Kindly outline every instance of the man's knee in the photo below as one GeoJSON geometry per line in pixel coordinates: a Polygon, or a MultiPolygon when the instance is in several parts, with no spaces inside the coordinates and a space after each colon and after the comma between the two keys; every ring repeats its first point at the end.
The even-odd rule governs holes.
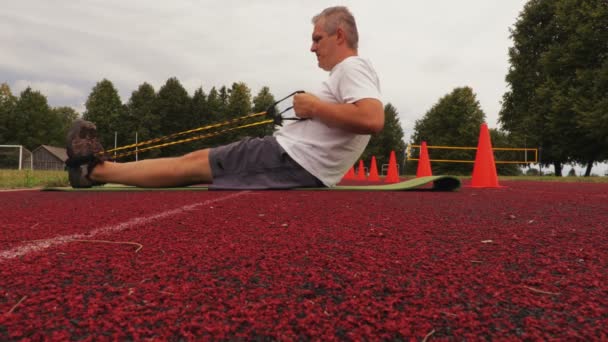
{"type": "Polygon", "coordinates": [[[210,181],[211,173],[209,163],[209,149],[204,149],[188,153],[179,158],[178,162],[180,167],[184,173],[187,177],[196,179],[198,181],[210,181]]]}
{"type": "Polygon", "coordinates": [[[199,162],[203,160],[208,160],[209,150],[210,149],[200,149],[202,150],[197,150],[186,154],[181,157],[183,159],[188,162],[199,162]]]}

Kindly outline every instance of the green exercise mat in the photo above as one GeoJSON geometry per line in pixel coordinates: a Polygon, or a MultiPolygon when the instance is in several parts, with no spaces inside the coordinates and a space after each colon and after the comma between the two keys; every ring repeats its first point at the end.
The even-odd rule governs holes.
{"type": "Polygon", "coordinates": [[[385,184],[361,185],[342,185],[331,188],[322,188],[318,190],[328,190],[333,191],[337,190],[354,191],[402,191],[421,190],[444,191],[454,191],[460,188],[461,184],[460,180],[458,178],[451,176],[428,176],[408,180],[397,183],[385,184]]]}
{"type": "MultiPolygon", "coordinates": [[[[457,190],[462,185],[458,178],[451,176],[427,176],[408,180],[397,183],[387,184],[357,185],[341,185],[330,188],[298,188],[293,190],[308,191],[406,191],[419,190],[442,191],[452,191],[457,190]]],[[[173,187],[171,188],[144,188],[112,184],[105,184],[107,185],[88,188],[56,187],[48,187],[41,189],[44,191],[122,191],[207,191],[209,187],[205,186],[173,187]]]]}

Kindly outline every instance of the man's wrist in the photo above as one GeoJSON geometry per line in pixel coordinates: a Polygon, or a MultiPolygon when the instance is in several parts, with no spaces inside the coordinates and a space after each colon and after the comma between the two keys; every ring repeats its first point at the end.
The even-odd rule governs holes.
{"type": "Polygon", "coordinates": [[[310,117],[317,117],[322,116],[322,114],[326,109],[326,103],[320,100],[316,100],[318,101],[313,102],[311,109],[310,117]]]}

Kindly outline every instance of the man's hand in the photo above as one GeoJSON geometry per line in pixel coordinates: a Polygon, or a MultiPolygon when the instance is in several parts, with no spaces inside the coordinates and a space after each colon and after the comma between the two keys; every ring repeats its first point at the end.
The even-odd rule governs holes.
{"type": "Polygon", "coordinates": [[[309,118],[313,117],[318,110],[318,106],[321,102],[319,98],[309,93],[300,93],[293,96],[293,109],[296,115],[300,118],[309,118]]]}
{"type": "Polygon", "coordinates": [[[293,100],[293,109],[297,116],[304,119],[313,118],[322,122],[331,127],[338,127],[347,131],[358,134],[375,134],[381,131],[384,125],[384,111],[382,102],[373,98],[365,98],[352,103],[337,104],[322,101],[314,95],[307,93],[295,94],[293,100]]]}

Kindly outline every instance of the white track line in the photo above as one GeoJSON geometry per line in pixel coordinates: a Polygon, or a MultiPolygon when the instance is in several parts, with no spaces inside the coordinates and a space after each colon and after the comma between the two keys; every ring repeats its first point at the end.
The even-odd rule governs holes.
{"type": "Polygon", "coordinates": [[[0,251],[0,262],[19,257],[32,253],[38,252],[51,247],[64,244],[75,240],[90,239],[103,234],[117,232],[124,230],[128,228],[144,224],[159,219],[165,218],[191,210],[201,206],[209,205],[209,204],[226,200],[248,193],[250,191],[242,191],[237,193],[198,203],[187,205],[174,209],[165,211],[154,215],[134,218],[119,224],[97,228],[87,233],[59,236],[48,239],[34,241],[25,245],[4,251],[0,251]]]}

